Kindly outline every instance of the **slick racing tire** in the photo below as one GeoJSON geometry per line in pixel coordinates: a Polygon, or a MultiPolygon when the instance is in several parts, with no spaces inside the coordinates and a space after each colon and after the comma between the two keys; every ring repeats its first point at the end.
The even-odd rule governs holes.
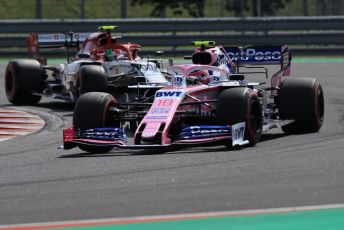
{"type": "Polygon", "coordinates": [[[248,88],[240,87],[230,88],[222,91],[219,97],[219,100],[216,111],[217,122],[221,125],[233,125],[237,123],[245,122],[245,139],[249,141],[249,145],[252,146],[256,144],[260,140],[262,133],[263,120],[262,113],[262,109],[256,92],[248,88]]]}
{"type": "Polygon", "coordinates": [[[78,72],[77,89],[77,97],[78,97],[85,93],[90,92],[107,92],[107,76],[105,71],[103,67],[98,65],[83,65],[85,66],[81,66],[78,72]]]}
{"type": "MultiPolygon", "coordinates": [[[[92,92],[81,95],[76,103],[74,111],[73,120],[73,126],[76,131],[80,129],[85,130],[93,128],[99,128],[113,126],[110,115],[110,108],[116,105],[117,103],[114,97],[109,94],[100,92],[92,92]]],[[[110,151],[114,147],[97,147],[84,144],[79,144],[78,147],[83,150],[90,153],[105,153],[110,151]]]]}
{"type": "Polygon", "coordinates": [[[294,122],[284,126],[282,126],[282,130],[287,133],[304,133],[317,132],[321,128],[324,118],[324,96],[322,88],[318,80],[311,78],[287,78],[282,81],[279,92],[279,114],[281,119],[291,119],[295,120],[294,122]]]}
{"type": "Polygon", "coordinates": [[[32,105],[36,104],[40,101],[42,96],[33,93],[42,93],[44,88],[44,73],[38,61],[33,59],[22,59],[18,60],[14,60],[9,62],[6,69],[5,76],[5,87],[6,95],[9,101],[14,104],[23,105],[32,105]]]}

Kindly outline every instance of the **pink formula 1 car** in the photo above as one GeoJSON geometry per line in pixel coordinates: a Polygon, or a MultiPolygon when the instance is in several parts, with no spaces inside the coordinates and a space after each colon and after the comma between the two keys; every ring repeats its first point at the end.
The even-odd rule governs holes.
{"type": "MultiPolygon", "coordinates": [[[[307,78],[294,78],[286,77],[290,71],[290,55],[286,46],[278,47],[250,47],[243,50],[235,49],[228,51],[234,61],[243,65],[262,63],[267,64],[281,64],[281,69],[271,77],[271,86],[262,89],[262,83],[248,82],[243,74],[239,72],[232,74],[222,68],[208,65],[178,65],[170,67],[168,71],[172,78],[172,84],[156,91],[154,94],[139,102],[119,102],[110,94],[93,92],[82,95],[76,103],[73,122],[74,126],[64,130],[64,149],[70,149],[76,147],[91,153],[109,152],[113,147],[124,148],[167,148],[175,146],[185,146],[215,143],[221,143],[227,146],[255,145],[259,141],[262,134],[275,127],[281,127],[283,131],[290,133],[299,132],[316,132],[321,128],[324,116],[324,100],[322,88],[317,79],[307,78]],[[248,57],[247,54],[256,54],[248,57]],[[132,138],[127,139],[131,134],[132,138]]],[[[139,83],[136,90],[140,90],[139,83]]]]}

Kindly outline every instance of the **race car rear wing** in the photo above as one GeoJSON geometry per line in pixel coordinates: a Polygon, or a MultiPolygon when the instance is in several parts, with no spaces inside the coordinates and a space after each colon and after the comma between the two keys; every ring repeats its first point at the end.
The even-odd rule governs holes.
{"type": "MultiPolygon", "coordinates": [[[[241,67],[252,68],[256,67],[247,67],[247,65],[280,65],[281,68],[275,73],[271,76],[271,86],[270,88],[272,96],[277,96],[280,85],[283,77],[289,76],[291,69],[291,54],[288,49],[287,45],[281,45],[277,46],[251,46],[243,48],[239,47],[224,47],[228,55],[235,64],[237,69],[237,73],[239,73],[239,68],[241,67]]],[[[267,77],[267,69],[264,67],[259,67],[265,69],[267,77]]]]}
{"type": "Polygon", "coordinates": [[[226,52],[231,59],[237,66],[246,65],[281,65],[281,69],[286,69],[290,66],[291,62],[291,54],[288,49],[287,45],[280,45],[278,46],[251,46],[243,48],[241,47],[224,47],[226,52]]]}
{"type": "Polygon", "coordinates": [[[31,33],[28,38],[27,41],[28,51],[29,55],[39,59],[43,58],[39,56],[39,51],[41,49],[66,48],[68,49],[71,48],[79,48],[79,45],[92,33],[77,33],[69,32],[69,33],[39,34],[35,33],[31,33]]]}

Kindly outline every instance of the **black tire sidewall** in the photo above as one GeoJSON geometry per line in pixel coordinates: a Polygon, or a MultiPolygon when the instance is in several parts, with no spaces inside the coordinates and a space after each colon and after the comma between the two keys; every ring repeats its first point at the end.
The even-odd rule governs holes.
{"type": "Polygon", "coordinates": [[[16,80],[15,71],[13,65],[14,64],[10,62],[7,66],[5,76],[5,87],[6,95],[8,99],[10,102],[14,102],[17,94],[16,80]],[[11,84],[11,86],[8,85],[11,84]]]}
{"type": "Polygon", "coordinates": [[[75,129],[81,129],[85,130],[85,129],[106,127],[110,119],[109,114],[109,110],[111,106],[115,106],[116,102],[115,98],[111,95],[106,93],[96,92],[89,92],[91,93],[86,93],[80,96],[80,97],[76,103],[73,118],[73,125],[75,129]]]}
{"type": "Polygon", "coordinates": [[[35,104],[39,102],[42,96],[32,94],[33,92],[42,93],[44,88],[44,80],[42,75],[43,73],[40,64],[37,60],[31,59],[20,59],[18,60],[13,60],[8,63],[5,74],[5,85],[6,95],[8,99],[11,103],[18,104],[35,104]],[[11,87],[9,87],[10,81],[11,83],[11,87]]]}
{"type": "Polygon", "coordinates": [[[312,123],[310,123],[310,131],[317,131],[321,128],[324,118],[324,102],[323,91],[321,86],[319,82],[317,80],[315,87],[313,111],[312,123]]]}
{"type": "Polygon", "coordinates": [[[291,119],[295,120],[294,124],[291,124],[281,128],[283,131],[288,133],[307,132],[314,132],[318,131],[321,127],[323,122],[324,116],[324,97],[322,87],[317,79],[309,78],[289,78],[283,80],[280,87],[279,96],[279,114],[281,119],[291,119]]]}
{"type": "Polygon", "coordinates": [[[83,94],[89,92],[106,92],[108,91],[107,84],[107,76],[103,67],[98,65],[83,65],[85,66],[81,66],[78,72],[77,93],[77,97],[79,97],[83,94]]]}

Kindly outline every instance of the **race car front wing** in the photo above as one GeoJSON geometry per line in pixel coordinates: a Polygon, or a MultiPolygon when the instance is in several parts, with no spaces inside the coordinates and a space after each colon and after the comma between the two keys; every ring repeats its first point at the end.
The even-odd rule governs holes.
{"type": "Polygon", "coordinates": [[[64,144],[60,147],[66,150],[74,148],[81,144],[86,145],[104,147],[115,147],[125,149],[164,149],[179,146],[185,146],[205,144],[221,141],[225,141],[227,140],[232,142],[232,146],[241,146],[250,143],[246,140],[244,140],[245,126],[245,122],[229,126],[219,126],[203,125],[186,127],[182,130],[177,139],[170,144],[165,145],[151,144],[127,145],[127,138],[123,130],[119,128],[98,128],[83,130],[74,130],[73,127],[65,129],[64,128],[63,135],[64,144]]]}

